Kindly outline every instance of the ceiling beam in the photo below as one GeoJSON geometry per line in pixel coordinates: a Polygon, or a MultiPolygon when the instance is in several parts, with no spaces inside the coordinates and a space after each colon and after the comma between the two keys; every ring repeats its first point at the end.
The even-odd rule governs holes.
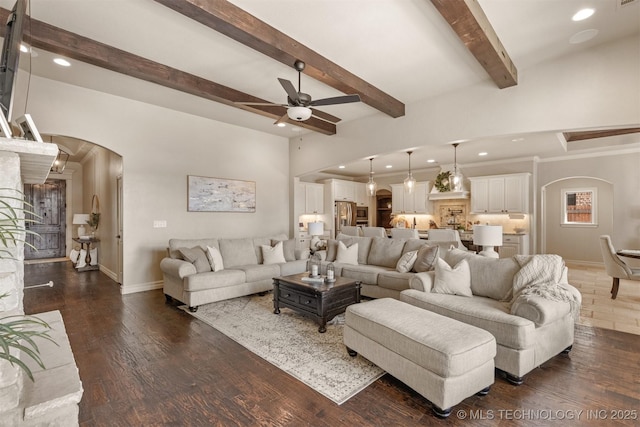
{"type": "Polygon", "coordinates": [[[303,72],[317,80],[346,94],[358,94],[364,103],[394,118],[404,116],[405,112],[404,104],[285,34],[225,0],[154,0],[159,3],[229,37],[234,40],[293,68],[294,60],[301,60],[307,64],[303,72]]]}
{"type": "Polygon", "coordinates": [[[607,137],[630,134],[635,133],[640,133],[640,128],[624,128],[622,129],[608,129],[589,131],[577,131],[563,132],[564,137],[567,142],[571,142],[585,140],[590,139],[607,137]]]}
{"type": "Polygon", "coordinates": [[[517,69],[487,18],[477,0],[431,0],[431,2],[448,23],[468,49],[487,72],[496,84],[501,89],[517,85],[517,69]]]}
{"type": "MultiPolygon", "coordinates": [[[[26,17],[30,22],[26,22],[24,40],[33,47],[57,54],[129,76],[150,82],[189,94],[265,116],[276,120],[286,114],[287,108],[280,106],[249,106],[238,104],[236,102],[248,102],[265,103],[270,102],[211,81],[130,53],[65,30],[37,20],[26,17]]],[[[313,117],[303,122],[289,121],[297,126],[328,135],[336,134],[336,125],[313,117]]],[[[0,7],[0,22],[6,22],[11,11],[0,7]]],[[[4,36],[4,26],[0,26],[0,35],[4,36]]]]}

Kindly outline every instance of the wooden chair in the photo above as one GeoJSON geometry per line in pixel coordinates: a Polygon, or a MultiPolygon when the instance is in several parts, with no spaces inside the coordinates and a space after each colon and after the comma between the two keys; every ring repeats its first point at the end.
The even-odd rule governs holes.
{"type": "Polygon", "coordinates": [[[600,244],[605,267],[606,273],[613,278],[612,289],[611,288],[612,299],[616,299],[619,287],[619,283],[620,279],[640,281],[640,268],[631,268],[623,261],[618,256],[612,243],[609,235],[602,235],[600,238],[600,244]]]}

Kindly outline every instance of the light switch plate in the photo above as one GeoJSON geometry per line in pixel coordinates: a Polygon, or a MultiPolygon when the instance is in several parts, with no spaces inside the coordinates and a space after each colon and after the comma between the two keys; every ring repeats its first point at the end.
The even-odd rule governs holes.
{"type": "Polygon", "coordinates": [[[167,221],[165,220],[154,220],[153,223],[153,228],[166,228],[167,226],[167,221]]]}

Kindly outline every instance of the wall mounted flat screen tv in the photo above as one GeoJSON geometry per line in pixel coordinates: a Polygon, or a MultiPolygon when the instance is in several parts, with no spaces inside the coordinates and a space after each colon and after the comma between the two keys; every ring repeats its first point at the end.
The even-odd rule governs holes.
{"type": "Polygon", "coordinates": [[[7,121],[10,121],[15,82],[15,78],[18,68],[20,52],[20,46],[22,39],[23,27],[26,11],[26,0],[18,0],[9,15],[5,28],[3,47],[0,59],[0,108],[7,121]]]}

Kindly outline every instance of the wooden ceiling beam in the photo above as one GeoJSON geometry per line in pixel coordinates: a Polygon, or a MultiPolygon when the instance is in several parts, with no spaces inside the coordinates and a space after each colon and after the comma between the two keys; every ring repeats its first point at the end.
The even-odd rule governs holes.
{"type": "MultiPolygon", "coordinates": [[[[29,34],[25,34],[25,41],[34,47],[129,76],[150,82],[189,94],[265,116],[276,120],[286,114],[287,108],[279,106],[248,106],[237,104],[235,102],[250,102],[265,103],[270,102],[211,81],[130,53],[34,19],[27,18],[31,23],[26,22],[25,28],[29,28],[29,34]]],[[[313,117],[303,122],[289,122],[300,127],[331,136],[336,133],[336,125],[313,117]]],[[[11,11],[0,7],[0,22],[6,22],[11,11]]],[[[4,36],[4,26],[0,26],[0,35],[4,36]]]]}
{"type": "Polygon", "coordinates": [[[448,23],[468,49],[487,72],[496,84],[501,89],[517,85],[518,77],[516,68],[483,11],[477,0],[431,0],[431,2],[448,23]]]}
{"type": "Polygon", "coordinates": [[[155,1],[232,39],[286,65],[293,67],[295,60],[301,60],[307,64],[303,72],[317,80],[346,94],[359,94],[362,102],[394,118],[404,116],[405,112],[404,104],[309,48],[229,2],[225,0],[155,0],[155,1]]]}
{"type": "Polygon", "coordinates": [[[590,139],[607,137],[630,134],[635,133],[640,133],[640,128],[636,127],[636,128],[611,129],[607,129],[588,131],[577,131],[563,132],[564,137],[567,142],[572,142],[590,139]]]}

